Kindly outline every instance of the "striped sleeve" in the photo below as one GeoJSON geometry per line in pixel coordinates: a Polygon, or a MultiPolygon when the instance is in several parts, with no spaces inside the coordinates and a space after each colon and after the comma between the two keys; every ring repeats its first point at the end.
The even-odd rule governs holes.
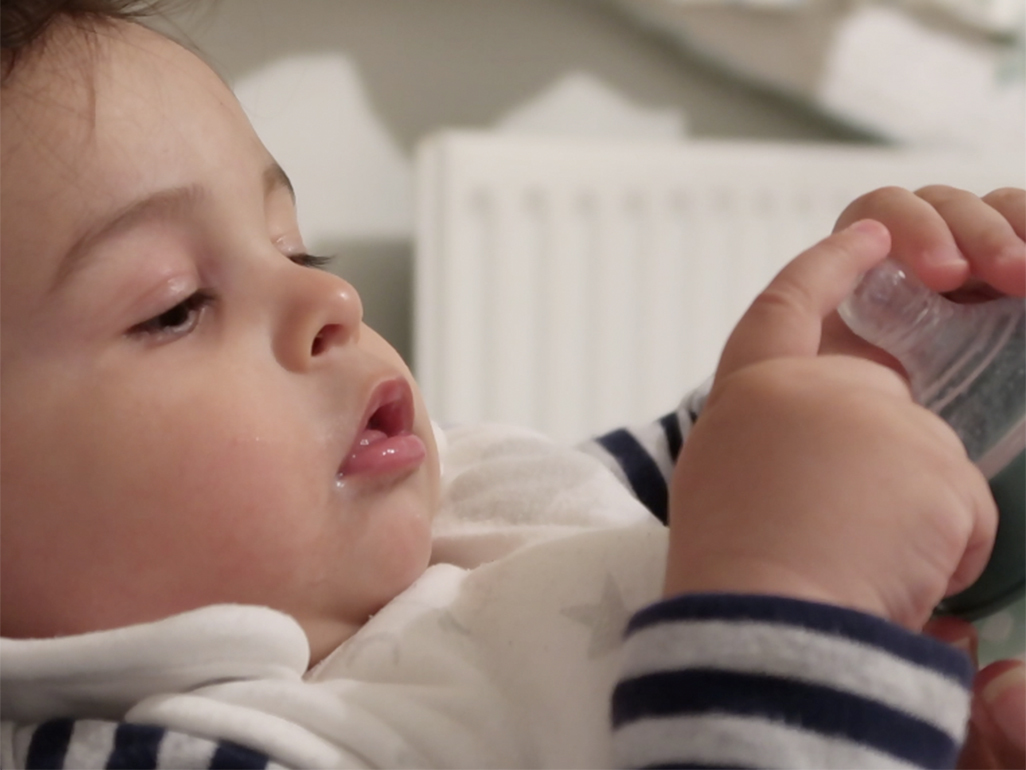
{"type": "Polygon", "coordinates": [[[36,770],[58,768],[128,770],[171,768],[206,770],[225,770],[232,768],[251,770],[284,770],[283,766],[272,761],[265,755],[230,741],[210,740],[150,725],[91,719],[55,719],[37,725],[18,727],[4,722],[3,739],[3,767],[36,770]]]}
{"type": "Polygon", "coordinates": [[[879,618],[848,609],[779,597],[708,594],[681,596],[652,605],[635,615],[627,629],[624,669],[613,695],[612,716],[615,753],[621,767],[847,767],[954,767],[968,718],[972,667],[967,655],[938,641],[906,631],[879,618]]]}
{"type": "Polygon", "coordinates": [[[709,380],[686,397],[675,411],[645,425],[614,430],[585,442],[579,448],[598,459],[611,470],[632,493],[664,524],[668,519],[668,486],[675,462],[685,439],[702,408],[713,381],[709,380]]]}

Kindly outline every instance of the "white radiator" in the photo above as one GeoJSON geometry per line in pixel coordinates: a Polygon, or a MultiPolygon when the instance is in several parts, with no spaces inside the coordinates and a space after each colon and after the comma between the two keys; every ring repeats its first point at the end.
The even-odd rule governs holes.
{"type": "Polygon", "coordinates": [[[620,424],[646,421],[674,408],[682,394],[713,372],[722,344],[751,299],[787,260],[829,233],[838,214],[857,195],[888,183],[912,188],[937,181],[983,192],[1002,185],[1024,186],[1024,169],[963,158],[861,148],[701,141],[671,144],[552,140],[451,131],[422,145],[418,159],[414,367],[434,419],[444,423],[491,420],[534,426],[558,439],[573,441],[620,424]]]}

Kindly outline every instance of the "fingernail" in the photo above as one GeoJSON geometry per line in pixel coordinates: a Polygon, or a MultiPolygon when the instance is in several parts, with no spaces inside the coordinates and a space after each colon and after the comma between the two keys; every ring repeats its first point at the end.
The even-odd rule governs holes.
{"type": "Polygon", "coordinates": [[[849,231],[872,235],[879,237],[885,237],[888,233],[887,228],[881,223],[875,220],[869,219],[863,219],[855,222],[847,228],[849,231]]]}
{"type": "Polygon", "coordinates": [[[940,248],[927,251],[923,256],[923,261],[934,267],[955,268],[964,269],[968,264],[967,260],[957,251],[954,252],[949,249],[940,248]]]}
{"type": "Polygon", "coordinates": [[[1001,674],[985,686],[981,693],[982,698],[989,708],[990,716],[1001,729],[1007,739],[1020,749],[1026,748],[1026,666],[1018,665],[1001,674]]]}

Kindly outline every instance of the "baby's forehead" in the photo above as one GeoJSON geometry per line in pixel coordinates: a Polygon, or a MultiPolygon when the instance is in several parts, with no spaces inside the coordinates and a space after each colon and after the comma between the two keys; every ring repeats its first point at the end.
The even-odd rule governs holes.
{"type": "Polygon", "coordinates": [[[13,113],[9,123],[26,122],[43,113],[50,127],[65,129],[94,124],[99,111],[122,111],[128,120],[132,110],[160,110],[176,92],[185,91],[215,99],[228,109],[241,109],[227,85],[202,59],[176,42],[136,22],[121,20],[103,20],[91,25],[67,22],[56,23],[41,43],[17,59],[0,92],[5,112],[13,113]]]}
{"type": "Polygon", "coordinates": [[[92,34],[66,24],[54,30],[43,48],[24,58],[3,88],[0,133],[0,223],[0,248],[4,255],[0,288],[6,301],[13,287],[20,295],[29,290],[39,292],[46,281],[47,262],[54,262],[94,225],[155,190],[204,185],[241,169],[258,168],[251,182],[254,193],[261,192],[260,172],[271,158],[260,143],[236,99],[218,75],[197,56],[171,40],[136,23],[119,21],[97,27],[92,34]]]}
{"type": "MultiPolygon", "coordinates": [[[[103,23],[91,30],[67,23],[57,25],[42,46],[21,59],[0,93],[0,150],[4,163],[1,181],[6,187],[26,181],[13,169],[19,155],[33,154],[32,161],[57,163],[69,179],[82,169],[95,174],[95,167],[123,161],[129,167],[139,160],[128,156],[141,140],[157,142],[181,128],[212,127],[239,135],[239,140],[260,145],[246,115],[225,82],[195,54],[170,39],[135,22],[118,20],[103,23]]],[[[215,137],[202,131],[179,134],[193,142],[190,150],[201,151],[204,145],[213,144],[215,137]]]]}

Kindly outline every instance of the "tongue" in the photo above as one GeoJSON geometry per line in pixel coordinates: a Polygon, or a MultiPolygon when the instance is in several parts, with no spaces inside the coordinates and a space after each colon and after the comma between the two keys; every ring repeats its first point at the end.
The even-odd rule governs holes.
{"type": "Polygon", "coordinates": [[[375,429],[368,428],[363,431],[357,443],[357,449],[363,448],[368,446],[387,437],[385,432],[375,429]]]}
{"type": "Polygon", "coordinates": [[[361,461],[361,457],[365,457],[369,447],[388,438],[388,434],[380,430],[371,428],[366,428],[359,436],[357,441],[351,453],[343,467],[344,470],[351,470],[354,465],[358,465],[361,461]]]}

